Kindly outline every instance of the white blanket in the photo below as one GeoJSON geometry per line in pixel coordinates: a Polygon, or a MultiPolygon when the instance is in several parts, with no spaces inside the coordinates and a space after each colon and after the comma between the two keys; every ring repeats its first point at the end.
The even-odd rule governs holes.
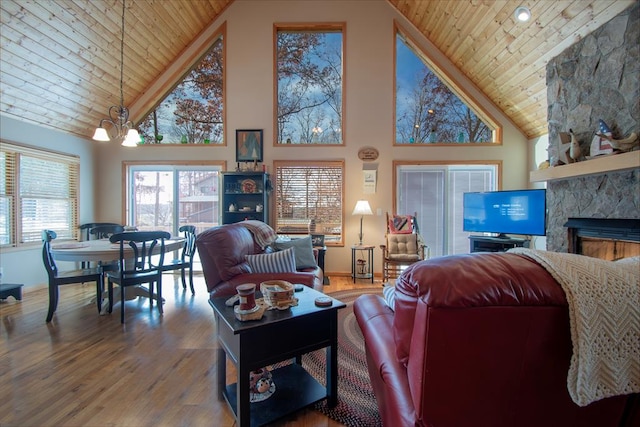
{"type": "Polygon", "coordinates": [[[573,351],[567,381],[568,390],[573,401],[580,406],[608,397],[640,392],[640,258],[614,262],[573,254],[516,248],[509,251],[530,257],[544,267],[561,285],[568,301],[573,351]]]}

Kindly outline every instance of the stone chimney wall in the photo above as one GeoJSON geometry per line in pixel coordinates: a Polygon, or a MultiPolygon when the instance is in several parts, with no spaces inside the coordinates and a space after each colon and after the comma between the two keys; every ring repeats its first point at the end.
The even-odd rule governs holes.
{"type": "MultiPolygon", "coordinates": [[[[635,2],[632,6],[549,62],[547,66],[547,85],[549,140],[549,158],[555,158],[559,141],[559,132],[568,132],[571,127],[580,143],[582,152],[588,156],[591,142],[601,118],[611,128],[614,138],[624,138],[632,132],[640,132],[640,2],[635,2]]],[[[567,230],[563,226],[569,217],[590,218],[640,218],[640,169],[549,181],[547,187],[548,220],[547,227],[547,250],[567,252],[567,230]]]]}

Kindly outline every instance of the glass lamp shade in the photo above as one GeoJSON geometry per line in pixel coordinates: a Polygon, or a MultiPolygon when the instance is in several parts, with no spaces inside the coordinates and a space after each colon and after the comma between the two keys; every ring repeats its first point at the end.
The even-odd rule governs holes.
{"type": "Polygon", "coordinates": [[[106,129],[102,127],[97,127],[94,134],[92,139],[99,141],[110,141],[110,138],[108,134],[106,129]]]}
{"type": "Polygon", "coordinates": [[[136,147],[140,141],[140,137],[138,131],[135,129],[130,129],[127,134],[126,138],[122,141],[122,146],[129,147],[136,147]]]}

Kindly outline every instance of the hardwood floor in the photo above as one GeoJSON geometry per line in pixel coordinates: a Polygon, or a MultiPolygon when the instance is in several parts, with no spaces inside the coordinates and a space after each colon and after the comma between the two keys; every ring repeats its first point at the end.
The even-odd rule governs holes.
{"type": "MultiPolygon", "coordinates": [[[[163,281],[164,315],[160,316],[155,305],[151,311],[147,300],[141,298],[126,303],[126,323],[121,326],[119,306],[114,306],[113,314],[98,315],[95,303],[95,285],[68,285],[61,288],[59,306],[50,325],[45,323],[48,304],[48,294],[46,286],[24,288],[22,301],[16,301],[11,297],[0,302],[0,426],[222,426],[234,426],[234,420],[225,402],[218,401],[215,384],[216,372],[215,357],[216,341],[212,310],[208,304],[205,284],[202,275],[194,276],[196,295],[183,291],[178,277],[168,273],[163,281]]],[[[280,426],[327,427],[341,425],[312,409],[306,409],[274,424],[280,426]]],[[[360,281],[354,285],[350,278],[331,276],[331,285],[324,288],[326,293],[355,288],[373,286],[367,281],[360,281]]],[[[230,365],[226,371],[235,375],[230,365]]]]}

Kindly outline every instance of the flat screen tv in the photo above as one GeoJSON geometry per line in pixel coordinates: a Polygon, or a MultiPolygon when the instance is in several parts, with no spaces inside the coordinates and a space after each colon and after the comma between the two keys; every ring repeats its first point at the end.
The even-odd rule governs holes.
{"type": "Polygon", "coordinates": [[[499,237],[503,237],[507,234],[530,235],[543,236],[546,230],[546,189],[532,189],[528,190],[494,191],[490,192],[472,192],[463,194],[463,231],[482,233],[497,233],[499,237]]]}

